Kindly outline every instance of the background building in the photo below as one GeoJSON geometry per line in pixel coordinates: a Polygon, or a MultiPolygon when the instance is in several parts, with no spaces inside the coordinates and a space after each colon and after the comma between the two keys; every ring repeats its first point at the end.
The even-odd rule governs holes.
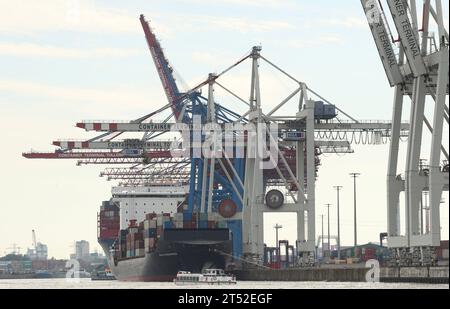
{"type": "Polygon", "coordinates": [[[32,260],[36,260],[43,261],[47,260],[48,256],[48,249],[47,245],[38,242],[35,248],[27,250],[27,256],[32,260]]]}
{"type": "Polygon", "coordinates": [[[89,242],[84,240],[80,240],[82,241],[76,241],[75,246],[75,259],[88,259],[90,256],[89,242]]]}

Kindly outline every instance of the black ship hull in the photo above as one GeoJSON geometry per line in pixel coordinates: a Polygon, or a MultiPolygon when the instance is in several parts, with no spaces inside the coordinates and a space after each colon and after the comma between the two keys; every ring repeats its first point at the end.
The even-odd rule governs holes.
{"type": "Polygon", "coordinates": [[[110,254],[110,245],[106,242],[99,241],[108,257],[110,268],[115,277],[119,280],[124,281],[171,281],[175,278],[178,271],[189,271],[198,273],[207,268],[217,268],[226,269],[227,265],[230,261],[231,251],[231,242],[228,229],[195,229],[191,230],[181,229],[179,230],[171,230],[165,231],[164,236],[159,240],[156,248],[152,251],[145,253],[145,256],[128,258],[118,258],[110,254]]]}

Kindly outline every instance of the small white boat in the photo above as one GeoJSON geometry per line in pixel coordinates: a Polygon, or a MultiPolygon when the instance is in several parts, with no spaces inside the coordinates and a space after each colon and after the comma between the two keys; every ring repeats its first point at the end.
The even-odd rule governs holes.
{"type": "Polygon", "coordinates": [[[228,275],[221,269],[207,269],[200,274],[197,274],[186,271],[180,271],[177,273],[177,277],[173,280],[176,285],[181,285],[202,284],[212,284],[210,285],[218,284],[216,285],[225,284],[236,284],[237,282],[235,276],[228,275]]]}
{"type": "Polygon", "coordinates": [[[117,280],[116,279],[115,277],[109,269],[108,269],[104,271],[97,271],[91,274],[91,280],[96,281],[117,280]]]}

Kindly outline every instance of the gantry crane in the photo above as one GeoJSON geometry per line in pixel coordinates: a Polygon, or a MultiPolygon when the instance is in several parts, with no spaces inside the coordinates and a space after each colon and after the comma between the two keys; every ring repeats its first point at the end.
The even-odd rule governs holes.
{"type": "MultiPolygon", "coordinates": [[[[261,55],[261,47],[257,46],[242,58],[218,74],[209,74],[206,79],[188,91],[180,92],[171,67],[156,37],[142,14],[140,19],[151,54],[169,104],[132,121],[79,121],[76,126],[87,131],[100,132],[98,136],[88,140],[54,140],[53,145],[59,147],[54,153],[23,153],[26,158],[78,159],[78,164],[128,164],[130,168],[107,168],[101,175],[110,180],[122,180],[123,185],[150,185],[164,181],[189,183],[189,193],[185,218],[189,219],[193,213],[219,212],[222,207],[234,206],[235,212],[223,218],[233,235],[233,255],[239,257],[244,256],[262,262],[263,252],[263,212],[293,212],[297,214],[297,252],[307,264],[315,250],[315,185],[321,152],[352,153],[351,144],[360,143],[379,144],[391,136],[392,126],[387,122],[359,122],[308,87],[306,83],[298,80],[261,55]],[[284,97],[276,107],[269,111],[264,111],[261,98],[259,68],[262,62],[274,68],[296,85],[296,90],[284,97]],[[222,77],[244,62],[251,62],[250,99],[246,100],[222,84],[222,77]],[[223,135],[233,142],[242,142],[243,148],[242,156],[237,155],[238,147],[216,147],[216,140],[198,128],[210,123],[218,132],[233,126],[232,134],[223,135]],[[238,100],[246,109],[246,113],[240,114],[216,102],[214,91],[223,90],[238,100]],[[206,156],[196,144],[189,142],[197,133],[200,143],[210,142],[212,146],[211,156],[206,156]],[[291,115],[279,115],[279,109],[295,100],[295,113],[291,115]],[[263,147],[269,143],[271,151],[264,160],[251,154],[263,147]],[[154,117],[169,109],[172,113],[161,122],[155,122],[154,117]],[[179,133],[182,138],[159,139],[167,133],[179,133]],[[123,138],[127,133],[143,134],[142,138],[123,138]],[[317,112],[317,107],[325,105],[329,108],[330,113],[317,112]],[[337,118],[336,109],[349,120],[337,118]],[[278,131],[274,134],[270,130],[271,125],[277,126],[278,131]],[[256,128],[254,132],[247,129],[250,125],[256,128]],[[206,88],[206,98],[200,91],[206,88]],[[257,136],[264,136],[263,141],[258,141],[257,136]],[[308,235],[304,235],[307,221],[308,235]],[[264,169],[260,168],[265,164],[269,165],[264,169]]],[[[396,129],[400,135],[407,136],[409,125],[399,123],[396,129]]]]}
{"type": "Polygon", "coordinates": [[[444,123],[449,124],[449,110],[446,100],[449,89],[448,75],[449,59],[449,37],[444,22],[442,4],[440,0],[424,0],[421,8],[414,0],[386,0],[387,5],[385,10],[381,1],[361,0],[377,48],[390,85],[395,89],[392,120],[392,136],[390,144],[389,163],[387,177],[388,234],[387,241],[389,247],[396,248],[397,255],[406,256],[404,263],[412,256],[420,256],[422,261],[427,260],[422,253],[429,247],[440,246],[440,204],[443,190],[448,191],[449,182],[448,165],[448,143],[446,147],[443,138],[444,123]],[[408,140],[405,170],[404,174],[399,174],[398,169],[401,115],[408,98],[411,102],[410,123],[410,136],[408,140]],[[429,192],[430,218],[431,232],[421,230],[422,206],[423,192],[429,192]],[[400,204],[400,192],[405,192],[405,205],[406,213],[404,221],[405,233],[401,235],[400,204]],[[433,119],[429,120],[425,113],[426,97],[431,98],[434,104],[433,119]],[[422,139],[424,125],[431,134],[431,144],[429,149],[425,149],[422,139]],[[429,165],[425,166],[420,160],[423,153],[429,154],[429,165]],[[437,30],[437,35],[432,34],[432,27],[437,30]],[[395,32],[390,28],[391,23],[395,28],[395,32]],[[401,247],[403,254],[398,253],[401,247]],[[420,250],[419,254],[412,253],[420,250]],[[391,20],[387,20],[390,14],[391,20]]]}

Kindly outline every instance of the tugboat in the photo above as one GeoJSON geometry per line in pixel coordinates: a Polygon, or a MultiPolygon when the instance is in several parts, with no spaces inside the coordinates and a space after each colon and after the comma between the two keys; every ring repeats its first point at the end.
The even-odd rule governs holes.
{"type": "Polygon", "coordinates": [[[221,269],[207,269],[200,274],[197,274],[186,271],[180,271],[177,273],[177,277],[173,280],[176,285],[204,284],[208,284],[212,285],[217,284],[217,285],[224,284],[236,284],[237,282],[235,276],[228,275],[221,269]]]}

